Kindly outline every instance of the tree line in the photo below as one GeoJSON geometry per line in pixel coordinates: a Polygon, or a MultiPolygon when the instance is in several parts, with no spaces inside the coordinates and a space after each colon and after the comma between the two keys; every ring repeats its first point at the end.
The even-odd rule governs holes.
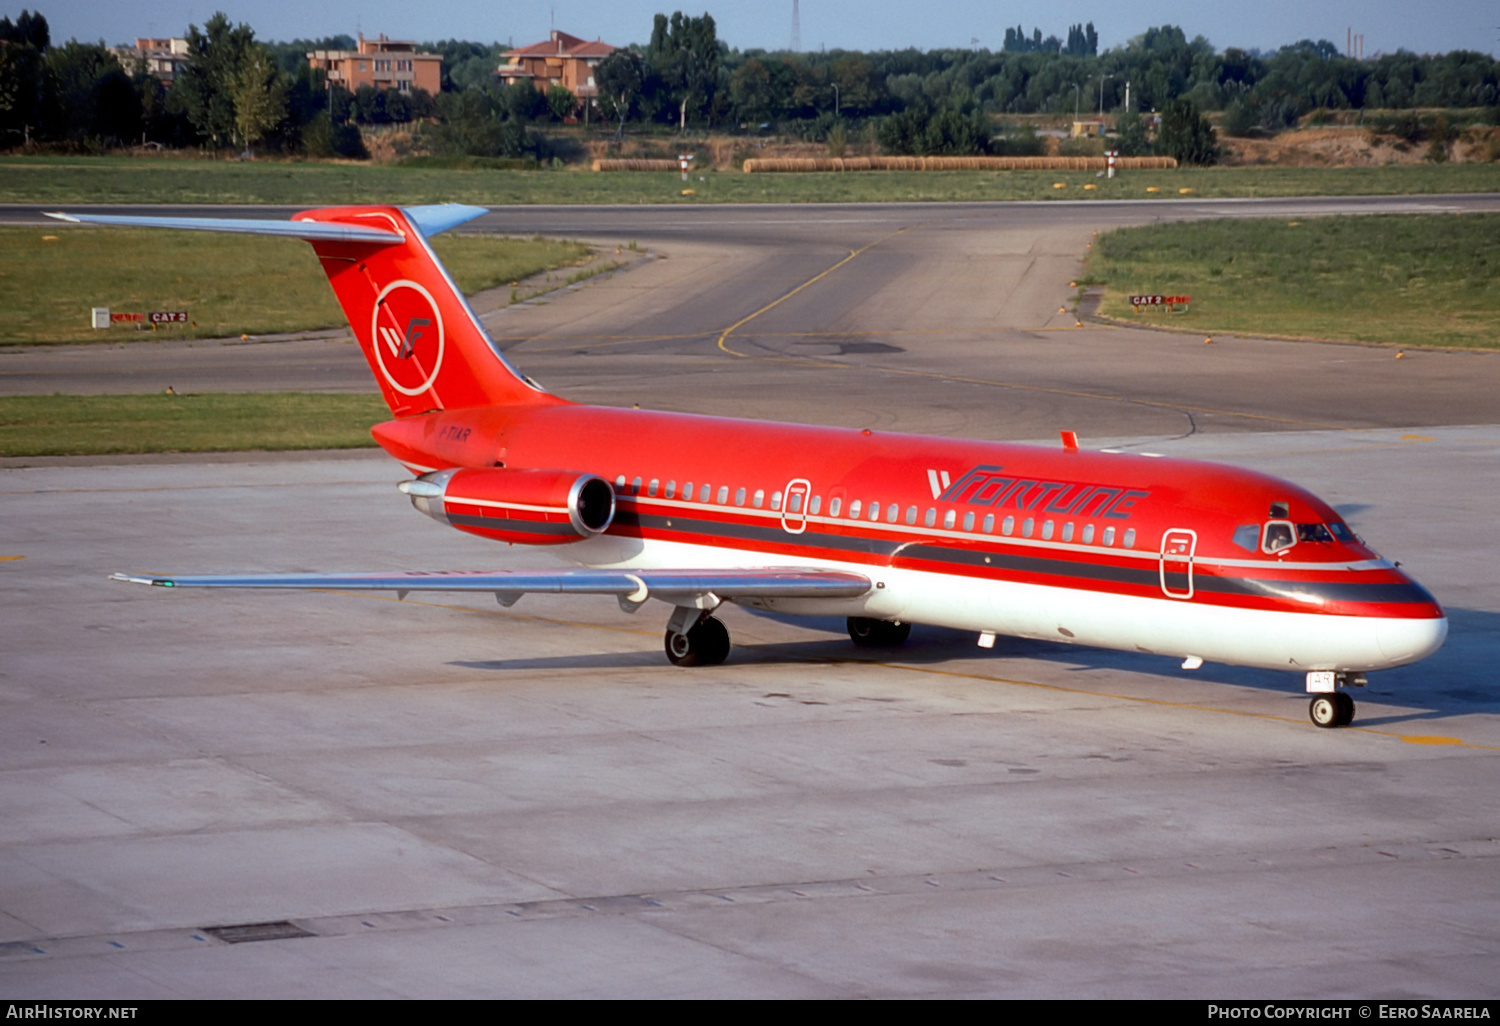
{"type": "Polygon", "coordinates": [[[657,14],[647,42],[617,50],[596,67],[597,105],[585,105],[565,90],[500,85],[494,75],[505,47],[455,39],[420,45],[445,57],[441,93],[327,90],[321,74],[308,68],[305,54],[312,49],[354,49],[349,36],[265,44],[221,13],[187,32],[191,61],[168,89],[140,68],[126,68],[103,44],[51,44],[44,16],[24,11],[16,21],[0,18],[0,146],[37,141],[95,147],[153,141],[170,146],[257,148],[322,155],[361,155],[358,125],[421,121],[424,143],[437,153],[543,157],[549,144],[536,123],[602,117],[619,136],[630,126],[660,130],[778,131],[824,142],[868,132],[889,152],[936,153],[1027,152],[1037,141],[1016,123],[997,132],[1009,114],[1115,114],[1125,149],[1186,137],[1195,160],[1214,150],[1204,112],[1221,111],[1220,127],[1233,134],[1279,132],[1315,110],[1491,107],[1500,106],[1500,61],[1471,50],[1424,57],[1403,51],[1362,61],[1344,56],[1331,42],[1303,40],[1269,53],[1233,48],[1218,51],[1202,36],[1190,39],[1176,26],[1158,26],[1102,54],[1093,23],[1069,25],[1065,37],[1007,27],[1003,49],[789,52],[732,49],[719,38],[712,15],[657,14]],[[1154,141],[1136,114],[1160,111],[1163,128],[1154,141]]]}

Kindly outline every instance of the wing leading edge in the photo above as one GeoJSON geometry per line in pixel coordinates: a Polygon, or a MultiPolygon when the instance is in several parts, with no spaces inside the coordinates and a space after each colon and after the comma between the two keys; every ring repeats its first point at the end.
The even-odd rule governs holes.
{"type": "Polygon", "coordinates": [[[630,610],[652,598],[677,606],[705,607],[705,602],[751,598],[853,598],[866,594],[872,586],[868,577],[851,572],[794,568],[751,568],[720,570],[673,569],[663,570],[566,570],[553,572],[501,571],[452,571],[438,572],[273,574],[174,576],[115,573],[112,580],[163,587],[290,589],[341,591],[395,591],[402,597],[411,592],[492,593],[506,607],[527,593],[615,595],[630,610]]]}

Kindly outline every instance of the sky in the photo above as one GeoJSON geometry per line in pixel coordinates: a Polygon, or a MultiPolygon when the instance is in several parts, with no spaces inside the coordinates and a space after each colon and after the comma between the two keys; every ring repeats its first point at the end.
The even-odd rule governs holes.
{"type": "MultiPolygon", "coordinates": [[[[979,46],[1000,50],[1006,28],[1021,25],[1029,36],[1034,26],[1065,39],[1070,23],[1094,23],[1103,49],[1121,45],[1151,26],[1178,24],[1190,38],[1202,34],[1219,50],[1232,46],[1270,50],[1305,38],[1330,40],[1343,49],[1349,29],[1364,35],[1365,56],[1405,49],[1423,54],[1465,49],[1500,55],[1500,4],[1492,0],[1429,0],[1419,6],[1408,0],[1263,0],[1254,3],[1205,0],[1194,5],[1166,0],[1072,0],[1064,5],[1048,0],[927,0],[799,0],[802,49],[872,50],[979,46]]],[[[189,23],[200,25],[217,10],[254,28],[257,39],[275,41],[358,33],[419,40],[452,38],[523,45],[546,39],[551,28],[620,45],[648,40],[654,15],[678,9],[654,0],[331,0],[309,6],[277,0],[121,0],[0,0],[0,14],[14,19],[24,7],[44,14],[54,40],[104,41],[113,46],[141,36],[183,35],[189,23]]],[[[684,13],[714,15],[720,39],[737,49],[786,49],[791,42],[792,0],[698,0],[684,13]]]]}

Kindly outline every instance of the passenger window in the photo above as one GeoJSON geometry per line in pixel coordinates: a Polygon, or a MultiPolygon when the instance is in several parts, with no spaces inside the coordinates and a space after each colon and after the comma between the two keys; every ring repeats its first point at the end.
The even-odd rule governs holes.
{"type": "Polygon", "coordinates": [[[811,500],[809,507],[809,511],[810,515],[818,515],[821,508],[821,496],[814,496],[811,500]]]}
{"type": "Polygon", "coordinates": [[[861,500],[854,500],[850,503],[848,515],[850,519],[859,519],[861,508],[861,500]]]}
{"type": "Polygon", "coordinates": [[[658,494],[660,482],[659,479],[651,479],[648,486],[648,493],[650,497],[654,497],[658,494]]]}
{"type": "Polygon", "coordinates": [[[709,502],[712,494],[712,486],[706,483],[701,486],[700,492],[699,501],[704,502],[709,502]]]}
{"type": "Polygon", "coordinates": [[[791,493],[787,496],[788,512],[796,514],[802,512],[803,493],[799,491],[791,493]]]}
{"type": "Polygon", "coordinates": [[[1034,531],[1034,519],[1027,517],[1022,524],[1022,536],[1026,538],[1032,538],[1034,531]]]}
{"type": "Polygon", "coordinates": [[[615,490],[622,493],[625,489],[626,481],[626,477],[622,474],[617,476],[615,483],[615,490]]]}
{"type": "Polygon", "coordinates": [[[781,508],[782,494],[779,490],[773,493],[771,501],[771,509],[774,511],[780,511],[781,508]]]}
{"type": "Polygon", "coordinates": [[[956,522],[956,511],[951,509],[946,511],[943,520],[943,528],[952,530],[956,522]]]}
{"type": "Polygon", "coordinates": [[[1134,548],[1136,539],[1136,529],[1130,528],[1125,531],[1122,544],[1126,548],[1134,548]]]}
{"type": "Polygon", "coordinates": [[[1010,536],[1014,533],[1015,521],[1014,516],[1006,516],[1003,521],[1001,531],[1004,536],[1010,536]]]}
{"type": "Polygon", "coordinates": [[[987,514],[983,520],[982,529],[983,533],[988,534],[993,533],[994,525],[994,514],[987,514]]]}
{"type": "Polygon", "coordinates": [[[835,517],[839,516],[842,505],[842,500],[838,497],[830,499],[829,510],[829,517],[835,517]]]}
{"type": "Polygon", "coordinates": [[[1238,525],[1234,531],[1233,540],[1234,544],[1252,553],[1257,551],[1261,532],[1260,526],[1255,524],[1238,525]]]}
{"type": "Polygon", "coordinates": [[[632,495],[636,495],[640,494],[642,486],[642,478],[637,476],[631,481],[630,492],[632,495]]]}
{"type": "Polygon", "coordinates": [[[1101,543],[1105,546],[1113,546],[1115,535],[1115,529],[1112,525],[1104,529],[1101,543]]]}
{"type": "Polygon", "coordinates": [[[719,505],[728,505],[729,490],[727,486],[721,486],[718,491],[717,500],[716,500],[719,505]]]}
{"type": "Polygon", "coordinates": [[[676,484],[675,480],[669,480],[666,485],[665,492],[665,498],[672,499],[676,496],[676,484]]]}
{"type": "Polygon", "coordinates": [[[1296,544],[1296,537],[1294,527],[1291,523],[1283,521],[1270,521],[1264,525],[1262,537],[1262,551],[1266,553],[1273,553],[1285,550],[1296,544]]]}
{"type": "MultiPolygon", "coordinates": [[[[895,503],[888,504],[886,518],[888,523],[893,524],[897,523],[899,514],[899,505],[895,503]]],[[[912,523],[915,519],[915,507],[912,507],[912,523]]]]}
{"type": "Polygon", "coordinates": [[[745,488],[742,487],[737,490],[735,498],[735,505],[739,507],[744,507],[747,493],[745,488]]]}
{"type": "Polygon", "coordinates": [[[878,522],[880,518],[880,513],[881,507],[879,502],[873,501],[869,504],[869,518],[871,522],[878,522]]]}
{"type": "Polygon", "coordinates": [[[975,521],[975,514],[971,511],[966,513],[963,525],[963,530],[966,532],[970,532],[973,530],[975,521]]]}
{"type": "Polygon", "coordinates": [[[1045,520],[1042,529],[1042,539],[1049,540],[1053,537],[1054,531],[1054,522],[1050,520],[1045,520]]]}
{"type": "Polygon", "coordinates": [[[1082,543],[1087,544],[1093,544],[1095,533],[1095,525],[1091,524],[1086,524],[1083,528],[1081,538],[1082,543]]]}
{"type": "Polygon", "coordinates": [[[690,481],[684,484],[682,494],[682,499],[685,501],[692,501],[694,488],[693,483],[690,481]]]}
{"type": "Polygon", "coordinates": [[[1064,525],[1062,531],[1061,540],[1065,542],[1071,542],[1074,534],[1074,525],[1071,521],[1064,525]]]}
{"type": "Polygon", "coordinates": [[[924,519],[924,526],[929,527],[934,527],[936,524],[936,508],[929,508],[926,513],[924,519]]]}
{"type": "Polygon", "coordinates": [[[760,509],[764,504],[765,494],[763,489],[757,489],[753,497],[752,503],[755,508],[760,509]]]}

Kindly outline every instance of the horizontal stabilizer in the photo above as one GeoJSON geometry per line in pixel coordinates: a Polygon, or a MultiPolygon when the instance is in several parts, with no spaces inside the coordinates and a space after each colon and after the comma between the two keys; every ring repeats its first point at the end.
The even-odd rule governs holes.
{"type": "Polygon", "coordinates": [[[45,215],[68,222],[132,227],[147,227],[287,237],[309,240],[363,243],[390,245],[406,242],[401,234],[389,230],[329,222],[223,218],[196,218],[49,213],[45,215]]]}
{"type": "Polygon", "coordinates": [[[424,235],[430,237],[489,213],[488,208],[454,203],[444,204],[413,206],[402,208],[408,219],[417,225],[424,235]]]}
{"type": "Polygon", "coordinates": [[[703,570],[564,570],[552,572],[467,571],[335,574],[264,574],[197,576],[167,576],[114,573],[110,579],[163,587],[197,587],[363,591],[498,593],[512,596],[525,593],[596,594],[627,597],[635,604],[654,597],[671,603],[686,596],[713,594],[723,598],[849,598],[863,595],[872,587],[869,579],[857,573],[795,568],[754,568],[703,570]]]}

